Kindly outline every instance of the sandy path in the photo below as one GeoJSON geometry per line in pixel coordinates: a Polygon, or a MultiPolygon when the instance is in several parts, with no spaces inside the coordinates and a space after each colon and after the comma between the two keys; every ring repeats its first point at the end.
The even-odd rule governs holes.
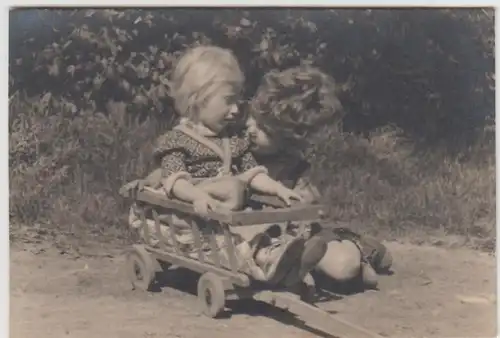
{"type": "MultiPolygon", "coordinates": [[[[145,337],[240,337],[316,337],[315,333],[304,330],[292,317],[279,310],[250,301],[232,305],[232,314],[225,319],[213,320],[199,315],[195,296],[188,292],[194,284],[183,279],[183,273],[171,273],[171,286],[163,288],[161,293],[132,292],[123,274],[123,256],[93,258],[83,257],[76,259],[64,256],[49,248],[40,254],[40,247],[15,245],[11,249],[11,338],[106,337],[134,338],[145,337]]],[[[342,317],[382,335],[393,337],[492,337],[496,335],[495,258],[486,254],[462,249],[447,250],[389,243],[395,257],[394,275],[382,277],[378,291],[370,291],[320,303],[321,308],[338,312],[342,317]]]]}

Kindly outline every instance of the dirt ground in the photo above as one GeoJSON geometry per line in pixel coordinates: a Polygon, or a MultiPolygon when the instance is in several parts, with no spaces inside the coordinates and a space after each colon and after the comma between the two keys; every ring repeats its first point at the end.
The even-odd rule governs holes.
{"type": "MultiPolygon", "coordinates": [[[[104,337],[136,338],[145,337],[181,337],[185,338],[212,337],[312,337],[321,335],[318,331],[309,330],[287,313],[254,301],[245,301],[230,304],[229,316],[214,321],[199,314],[194,289],[195,281],[182,271],[173,271],[168,274],[169,284],[156,294],[132,291],[124,275],[124,258],[120,251],[108,250],[95,256],[64,254],[49,244],[13,243],[10,250],[11,274],[10,326],[11,338],[104,337]]],[[[318,303],[320,307],[383,336],[394,337],[496,337],[496,294],[495,257],[487,254],[463,249],[446,250],[439,248],[387,243],[395,258],[394,275],[381,277],[379,289],[350,295],[338,295],[332,300],[318,303]]]]}

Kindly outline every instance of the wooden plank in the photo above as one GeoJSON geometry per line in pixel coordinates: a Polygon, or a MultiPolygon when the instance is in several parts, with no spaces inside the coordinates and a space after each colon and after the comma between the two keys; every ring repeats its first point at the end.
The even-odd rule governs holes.
{"type": "MultiPolygon", "coordinates": [[[[208,215],[210,219],[235,226],[253,225],[267,223],[279,223],[289,221],[314,221],[323,218],[325,215],[323,206],[319,205],[297,205],[287,208],[264,210],[248,210],[229,213],[217,211],[210,211],[208,215]]],[[[182,202],[172,200],[161,194],[151,191],[145,190],[138,193],[138,200],[160,206],[168,209],[175,210],[192,215],[196,215],[192,205],[182,202]]]]}
{"type": "Polygon", "coordinates": [[[191,232],[192,230],[194,240],[195,248],[198,254],[198,258],[201,263],[205,263],[205,258],[203,250],[203,241],[201,237],[200,231],[196,222],[196,220],[191,220],[191,232]]]}
{"type": "MultiPolygon", "coordinates": [[[[163,194],[161,193],[148,190],[144,190],[137,193],[137,199],[141,201],[155,205],[160,206],[167,209],[174,210],[191,215],[197,215],[194,210],[193,206],[191,204],[180,201],[173,200],[168,198],[163,194]]],[[[209,211],[208,216],[211,219],[226,223],[231,221],[231,216],[229,212],[227,213],[221,212],[209,211]]]]}
{"type": "Polygon", "coordinates": [[[144,239],[146,242],[146,243],[150,244],[150,236],[149,229],[145,215],[144,209],[141,208],[139,215],[143,229],[144,233],[144,239]]]}
{"type": "Polygon", "coordinates": [[[161,260],[166,261],[174,265],[186,268],[201,274],[205,272],[211,272],[223,277],[230,279],[232,283],[242,287],[250,287],[250,277],[244,274],[239,272],[235,273],[224,268],[220,268],[206,263],[202,263],[195,259],[188,257],[186,257],[173,253],[166,252],[155,248],[148,247],[147,250],[153,254],[156,258],[161,260]]]}
{"type": "Polygon", "coordinates": [[[257,211],[252,210],[237,212],[231,214],[231,222],[227,222],[233,226],[239,226],[260,224],[269,223],[280,223],[290,221],[314,221],[322,219],[325,215],[322,206],[318,205],[301,205],[282,209],[259,210],[257,211]]]}
{"type": "Polygon", "coordinates": [[[347,338],[382,338],[382,336],[357,325],[349,322],[318,307],[301,301],[298,296],[287,292],[266,291],[268,290],[255,293],[254,298],[280,308],[286,309],[299,317],[307,323],[308,322],[324,330],[328,333],[336,337],[347,338]]]}
{"type": "Polygon", "coordinates": [[[221,261],[219,257],[219,249],[217,245],[216,236],[214,232],[210,233],[209,237],[211,252],[211,258],[213,262],[217,268],[221,268],[221,261]]]}
{"type": "Polygon", "coordinates": [[[165,250],[167,246],[169,246],[168,240],[163,234],[161,230],[161,223],[159,219],[158,214],[156,210],[154,210],[152,211],[155,224],[155,230],[157,238],[158,238],[160,247],[164,250],[165,250]]]}
{"type": "Polygon", "coordinates": [[[168,215],[163,215],[162,217],[166,222],[168,225],[170,238],[175,252],[178,254],[183,254],[176,236],[176,231],[175,225],[172,219],[172,216],[168,215]]]}
{"type": "Polygon", "coordinates": [[[264,195],[255,193],[250,196],[250,200],[254,202],[256,202],[260,204],[277,208],[287,208],[287,206],[284,201],[277,197],[268,195],[264,195]]]}
{"type": "Polygon", "coordinates": [[[306,226],[305,222],[299,222],[299,231],[302,236],[306,231],[306,226]]]}
{"type": "MultiPolygon", "coordinates": [[[[262,205],[281,209],[301,205],[301,203],[297,202],[293,202],[291,206],[287,206],[283,200],[276,196],[267,195],[254,192],[249,198],[252,201],[262,205]]],[[[319,203],[315,202],[308,204],[303,204],[306,205],[319,205],[319,203]]]]}
{"type": "Polygon", "coordinates": [[[227,255],[229,260],[229,264],[232,272],[237,272],[238,268],[238,262],[236,256],[237,252],[233,242],[233,237],[229,230],[229,227],[226,225],[222,225],[223,227],[225,243],[227,255]]]}

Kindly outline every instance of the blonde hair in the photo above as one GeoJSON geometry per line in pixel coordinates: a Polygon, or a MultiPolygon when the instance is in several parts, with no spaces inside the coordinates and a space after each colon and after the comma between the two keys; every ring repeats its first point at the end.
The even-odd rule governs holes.
{"type": "Polygon", "coordinates": [[[190,119],[196,119],[199,109],[203,107],[204,103],[224,86],[230,86],[238,93],[242,90],[244,79],[244,75],[234,54],[229,50],[214,46],[197,46],[186,51],[184,55],[179,59],[171,75],[169,88],[171,97],[174,101],[175,109],[180,116],[190,119]]]}

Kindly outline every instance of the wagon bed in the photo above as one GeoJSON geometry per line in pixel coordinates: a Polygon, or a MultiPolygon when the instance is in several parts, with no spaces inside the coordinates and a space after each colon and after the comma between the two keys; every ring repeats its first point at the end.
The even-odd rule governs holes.
{"type": "MultiPolygon", "coordinates": [[[[291,221],[304,221],[317,220],[325,217],[324,206],[317,204],[311,204],[307,205],[299,204],[293,205],[289,207],[285,207],[284,203],[274,197],[270,196],[254,194],[250,198],[251,201],[272,206],[278,208],[259,210],[249,210],[228,212],[218,211],[209,211],[208,217],[212,220],[235,226],[241,226],[268,223],[279,223],[291,221]]],[[[144,190],[133,193],[129,193],[128,197],[133,197],[139,201],[192,215],[196,215],[192,205],[184,202],[167,198],[161,191],[146,188],[144,190]]]]}
{"type": "MultiPolygon", "coordinates": [[[[226,299],[239,299],[252,298],[289,311],[306,322],[311,323],[336,337],[354,338],[379,337],[378,335],[329,313],[305,301],[298,295],[283,289],[272,289],[260,282],[254,281],[246,274],[239,271],[235,259],[235,248],[231,238],[230,228],[261,224],[312,221],[320,220],[326,216],[322,205],[307,205],[299,204],[287,207],[277,198],[255,194],[251,198],[252,202],[275,207],[274,209],[249,210],[233,212],[210,211],[208,215],[209,219],[218,223],[222,226],[230,264],[223,264],[221,259],[214,235],[208,236],[210,252],[203,252],[202,247],[203,238],[195,221],[190,222],[195,244],[195,253],[184,252],[172,232],[169,237],[173,245],[169,245],[160,228],[163,221],[169,223],[171,230],[174,230],[168,216],[159,215],[154,209],[152,213],[155,223],[155,234],[159,240],[159,247],[147,245],[134,245],[130,252],[128,261],[130,278],[135,287],[148,290],[157,273],[160,273],[172,265],[183,267],[201,274],[198,284],[198,296],[205,315],[215,318],[223,310],[226,299]],[[144,276],[142,280],[137,279],[137,265],[144,276]]],[[[132,189],[126,191],[122,189],[121,194],[144,204],[196,216],[192,205],[184,202],[167,198],[163,193],[146,187],[140,191],[132,189]]],[[[142,224],[146,225],[145,214],[141,214],[142,224]]],[[[146,239],[148,237],[148,227],[144,226],[146,239]]]]}

